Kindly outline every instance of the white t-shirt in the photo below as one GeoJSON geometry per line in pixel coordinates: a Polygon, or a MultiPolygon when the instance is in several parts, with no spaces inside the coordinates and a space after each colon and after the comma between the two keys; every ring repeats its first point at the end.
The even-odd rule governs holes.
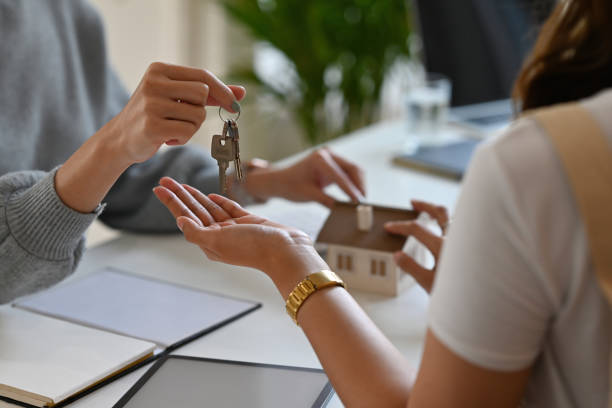
{"type": "MultiPolygon", "coordinates": [[[[609,387],[611,312],[603,294],[598,287],[588,250],[584,229],[564,171],[550,141],[533,119],[520,119],[503,134],[479,148],[468,171],[441,259],[431,299],[428,324],[437,337],[455,353],[476,365],[495,370],[515,371],[534,365],[523,400],[527,407],[606,407],[609,387]]],[[[582,103],[592,113],[612,143],[612,91],[605,91],[582,103]]]]}

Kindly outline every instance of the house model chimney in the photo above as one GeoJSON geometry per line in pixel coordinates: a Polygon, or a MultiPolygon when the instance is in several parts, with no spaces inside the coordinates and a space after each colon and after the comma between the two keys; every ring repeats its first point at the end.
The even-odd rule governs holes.
{"type": "Polygon", "coordinates": [[[366,232],[371,230],[373,223],[373,210],[372,206],[368,205],[359,205],[356,207],[357,225],[358,230],[366,232]]]}

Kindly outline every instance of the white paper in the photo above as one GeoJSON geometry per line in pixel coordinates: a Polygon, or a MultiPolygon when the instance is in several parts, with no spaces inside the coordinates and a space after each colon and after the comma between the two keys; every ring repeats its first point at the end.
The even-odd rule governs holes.
{"type": "Polygon", "coordinates": [[[4,306],[0,311],[0,384],[42,395],[58,402],[102,379],[152,352],[156,345],[151,343],[82,326],[4,306]]]}
{"type": "Polygon", "coordinates": [[[254,303],[192,289],[121,272],[107,267],[99,272],[61,286],[40,293],[16,302],[17,307],[73,322],[153,342],[162,347],[166,348],[197,333],[207,329],[254,307],[254,303]]]}

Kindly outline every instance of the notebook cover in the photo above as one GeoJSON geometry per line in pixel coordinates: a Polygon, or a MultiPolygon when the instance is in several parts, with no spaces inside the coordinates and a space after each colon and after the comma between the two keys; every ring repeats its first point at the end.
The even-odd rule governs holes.
{"type": "Polygon", "coordinates": [[[106,332],[16,309],[5,307],[0,310],[0,388],[15,399],[23,393],[27,402],[36,399],[52,404],[56,404],[133,364],[150,356],[156,346],[152,343],[106,332]]]}
{"type": "Polygon", "coordinates": [[[131,274],[111,268],[106,268],[101,271],[17,301],[15,306],[23,309],[87,326],[152,342],[169,351],[228,323],[260,307],[259,303],[228,297],[131,274]]]}
{"type": "Polygon", "coordinates": [[[393,161],[397,164],[409,167],[458,180],[460,180],[467,169],[468,165],[476,147],[481,140],[469,139],[467,140],[439,146],[421,147],[415,154],[402,154],[395,157],[393,161]]]}

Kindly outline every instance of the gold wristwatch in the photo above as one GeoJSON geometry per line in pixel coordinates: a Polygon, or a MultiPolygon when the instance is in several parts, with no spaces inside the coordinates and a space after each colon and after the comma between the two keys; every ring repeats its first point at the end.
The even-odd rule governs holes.
{"type": "Polygon", "coordinates": [[[335,286],[345,287],[344,282],[333,272],[329,270],[322,270],[308,276],[299,283],[297,285],[288,296],[286,302],[286,311],[297,325],[297,314],[304,301],[312,294],[318,290],[326,287],[335,286]]]}

